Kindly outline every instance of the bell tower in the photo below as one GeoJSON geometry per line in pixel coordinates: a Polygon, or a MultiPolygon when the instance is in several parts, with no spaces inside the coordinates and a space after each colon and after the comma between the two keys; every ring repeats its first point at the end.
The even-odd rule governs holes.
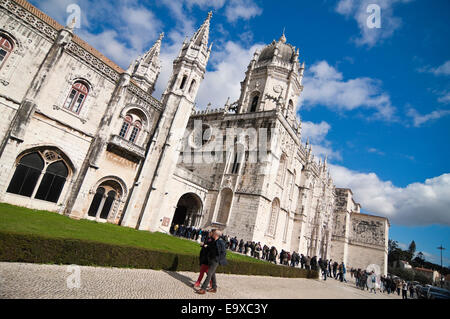
{"type": "Polygon", "coordinates": [[[273,40],[273,42],[265,47],[260,51],[256,51],[248,67],[244,81],[241,84],[241,93],[238,103],[238,113],[246,113],[272,110],[277,109],[289,120],[294,120],[295,116],[295,106],[303,89],[302,83],[304,67],[304,63],[300,65],[299,58],[299,50],[287,43],[286,36],[283,34],[278,41],[273,40]]]}
{"type": "Polygon", "coordinates": [[[156,231],[162,227],[160,214],[165,214],[159,209],[169,191],[168,184],[175,170],[179,155],[179,145],[185,132],[189,118],[194,109],[194,103],[200,83],[203,80],[212,46],[208,44],[210,22],[212,15],[211,11],[202,25],[190,40],[184,42],[178,56],[173,63],[173,71],[161,100],[164,109],[159,120],[140,175],[133,191],[122,225],[133,227],[142,230],[156,231]]]}

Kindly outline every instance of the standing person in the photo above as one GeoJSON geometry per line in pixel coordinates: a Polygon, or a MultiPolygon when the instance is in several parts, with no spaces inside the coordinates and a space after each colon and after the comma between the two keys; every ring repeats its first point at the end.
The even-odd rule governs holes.
{"type": "Polygon", "coordinates": [[[239,243],[239,253],[242,253],[243,251],[244,246],[244,242],[242,238],[239,243]]]}
{"type": "Polygon", "coordinates": [[[331,277],[332,273],[332,260],[331,258],[328,262],[328,277],[331,277]]]}
{"type": "Polygon", "coordinates": [[[342,262],[342,279],[344,279],[340,281],[344,281],[346,284],[347,282],[345,277],[346,273],[346,268],[344,262],[342,262]]]}
{"type": "Polygon", "coordinates": [[[321,269],[323,277],[323,281],[324,279],[326,282],[327,276],[327,262],[322,260],[323,259],[319,259],[319,266],[321,269]]]}
{"type": "Polygon", "coordinates": [[[415,285],[411,284],[409,285],[410,297],[412,300],[414,297],[414,289],[415,291],[414,286],[415,285]]]}
{"type": "Polygon", "coordinates": [[[306,258],[306,268],[307,270],[311,270],[311,259],[308,255],[306,258]]]}
{"type": "Polygon", "coordinates": [[[305,269],[306,260],[304,255],[302,253],[300,259],[301,268],[304,269],[305,269]]]}
{"type": "Polygon", "coordinates": [[[336,280],[337,278],[337,271],[338,263],[335,261],[333,264],[332,268],[333,272],[333,276],[336,280]]]}
{"type": "Polygon", "coordinates": [[[399,280],[397,280],[397,284],[396,284],[398,296],[400,296],[400,292],[402,287],[402,282],[399,280]]]}
{"type": "Polygon", "coordinates": [[[402,299],[408,299],[407,294],[408,290],[408,286],[406,282],[404,281],[403,280],[402,287],[402,299]]]}
{"type": "MultiPolygon", "coordinates": [[[[213,234],[215,230],[211,230],[205,242],[201,244],[201,249],[199,258],[200,262],[200,273],[198,278],[195,284],[194,283],[194,288],[199,288],[204,275],[204,274],[208,272],[208,261],[207,248],[209,244],[215,240],[212,237],[213,234]]],[[[210,282],[210,289],[212,286],[212,282],[210,282]]]]}
{"type": "Polygon", "coordinates": [[[368,280],[368,286],[370,287],[370,291],[371,293],[373,289],[374,294],[376,294],[376,274],[372,271],[370,275],[367,280],[368,280]]]}
{"type": "Polygon", "coordinates": [[[205,294],[207,291],[212,293],[216,293],[217,291],[216,270],[219,265],[223,266],[227,264],[225,242],[221,238],[222,232],[218,230],[215,230],[212,237],[213,241],[207,246],[208,266],[209,266],[207,276],[201,287],[201,289],[196,292],[199,294],[205,294]],[[208,283],[212,280],[212,288],[207,290],[208,283]]]}

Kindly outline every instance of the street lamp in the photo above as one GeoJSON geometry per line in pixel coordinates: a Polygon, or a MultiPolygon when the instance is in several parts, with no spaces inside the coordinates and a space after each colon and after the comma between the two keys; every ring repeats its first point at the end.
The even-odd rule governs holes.
{"type": "Polygon", "coordinates": [[[440,283],[442,289],[443,283],[443,272],[442,251],[446,249],[442,246],[442,243],[440,247],[436,247],[441,251],[440,255],[441,253],[441,266],[440,279],[440,283]]]}

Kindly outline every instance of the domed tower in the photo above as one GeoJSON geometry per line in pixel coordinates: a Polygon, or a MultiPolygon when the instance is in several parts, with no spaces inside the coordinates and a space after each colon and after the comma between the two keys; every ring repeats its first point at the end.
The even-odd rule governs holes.
{"type": "Polygon", "coordinates": [[[299,64],[299,50],[286,42],[286,38],[284,34],[276,42],[275,40],[260,51],[256,51],[249,65],[246,73],[246,77],[241,84],[241,93],[238,103],[238,113],[244,113],[266,111],[277,109],[288,119],[295,120],[295,106],[303,89],[302,82],[304,68],[304,64],[299,64]]]}

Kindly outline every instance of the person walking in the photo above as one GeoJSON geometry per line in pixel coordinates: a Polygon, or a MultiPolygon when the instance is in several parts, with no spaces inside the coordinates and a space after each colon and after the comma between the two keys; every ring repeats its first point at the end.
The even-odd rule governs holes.
{"type": "Polygon", "coordinates": [[[216,270],[219,265],[223,266],[227,264],[225,242],[221,238],[222,232],[218,230],[215,230],[212,236],[213,240],[207,247],[208,265],[208,272],[205,280],[202,285],[200,290],[196,291],[196,293],[201,294],[205,294],[207,291],[212,293],[216,293],[217,291],[216,270]],[[210,281],[212,281],[212,288],[207,290],[207,286],[210,281]]]}
{"type": "MultiPolygon", "coordinates": [[[[210,243],[214,241],[212,237],[214,230],[211,230],[207,239],[206,242],[201,244],[201,249],[199,258],[200,262],[200,273],[198,278],[194,285],[194,288],[199,288],[204,275],[204,274],[208,272],[208,261],[207,248],[210,243]]],[[[212,282],[210,282],[210,288],[212,288],[212,282]]]]}

